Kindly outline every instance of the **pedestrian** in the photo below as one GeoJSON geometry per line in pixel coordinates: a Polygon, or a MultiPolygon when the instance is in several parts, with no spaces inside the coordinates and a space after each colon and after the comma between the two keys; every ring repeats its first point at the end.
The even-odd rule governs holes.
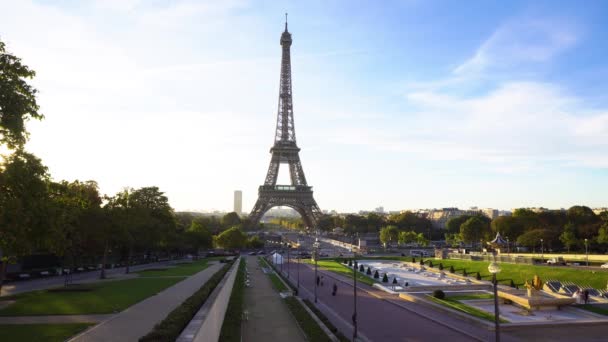
{"type": "Polygon", "coordinates": [[[335,296],[337,292],[337,285],[334,281],[333,287],[332,296],[335,296]]]}
{"type": "Polygon", "coordinates": [[[587,304],[588,304],[589,296],[589,290],[587,289],[586,288],[583,292],[584,303],[587,304]]]}
{"type": "Polygon", "coordinates": [[[320,285],[321,286],[323,286],[324,282],[323,283],[324,276],[321,276],[320,285]]]}
{"type": "Polygon", "coordinates": [[[318,276],[317,275],[316,282],[317,286],[319,286],[320,281],[320,277],[318,276]]]}

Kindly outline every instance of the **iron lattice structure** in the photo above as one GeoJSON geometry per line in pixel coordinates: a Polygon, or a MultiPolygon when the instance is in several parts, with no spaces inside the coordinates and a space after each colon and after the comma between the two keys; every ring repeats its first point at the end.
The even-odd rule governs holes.
{"type": "Polygon", "coordinates": [[[293,109],[290,50],[292,39],[285,22],[285,30],[281,36],[280,43],[282,47],[282,57],[280,79],[280,88],[274,146],[270,149],[271,159],[264,185],[259,187],[257,201],[249,217],[251,225],[256,225],[267,211],[273,207],[280,206],[291,207],[301,215],[306,225],[310,228],[315,229],[321,212],[313,196],[312,186],[308,186],[299,156],[300,149],[296,143],[293,109]],[[277,185],[277,180],[280,164],[288,164],[290,173],[291,185],[277,185]]]}

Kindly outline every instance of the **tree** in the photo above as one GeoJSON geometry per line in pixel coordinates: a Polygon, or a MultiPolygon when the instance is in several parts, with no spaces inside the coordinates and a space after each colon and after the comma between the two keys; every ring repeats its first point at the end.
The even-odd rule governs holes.
{"type": "Polygon", "coordinates": [[[418,233],[416,236],[416,242],[421,246],[428,246],[429,242],[429,240],[425,237],[423,233],[418,233]]]}
{"type": "Polygon", "coordinates": [[[416,241],[418,236],[414,231],[400,231],[398,235],[398,242],[401,244],[405,244],[412,243],[416,241]]]}
{"type": "Polygon", "coordinates": [[[598,230],[597,243],[604,246],[608,245],[608,222],[607,222],[598,230]]]}
{"type": "Polygon", "coordinates": [[[189,228],[187,229],[186,233],[191,244],[194,248],[197,253],[201,249],[207,249],[212,247],[213,240],[212,235],[200,222],[193,220],[189,228]]]}
{"type": "Polygon", "coordinates": [[[460,231],[460,226],[465,222],[472,216],[469,215],[461,215],[463,216],[453,217],[448,220],[446,224],[446,228],[448,233],[459,233],[460,231]]]}
{"type": "Polygon", "coordinates": [[[221,223],[224,228],[232,227],[240,224],[241,220],[239,216],[236,212],[231,212],[224,215],[221,220],[221,223]]]}
{"type": "Polygon", "coordinates": [[[460,227],[460,234],[463,241],[467,243],[475,243],[481,240],[488,240],[490,231],[489,224],[478,216],[473,216],[466,220],[460,227]]]}
{"type": "Polygon", "coordinates": [[[233,227],[226,230],[220,234],[215,238],[215,243],[220,247],[227,249],[238,249],[244,247],[246,243],[246,235],[237,227],[233,227]]]}
{"type": "Polygon", "coordinates": [[[559,239],[566,247],[569,253],[572,246],[576,245],[578,242],[578,240],[576,236],[576,228],[573,223],[568,223],[564,228],[563,232],[559,237],[559,239]]]}
{"type": "Polygon", "coordinates": [[[31,119],[42,119],[43,115],[38,113],[39,107],[36,101],[36,96],[37,90],[28,84],[26,80],[31,79],[35,76],[35,72],[21,62],[21,59],[5,51],[5,44],[0,40],[0,145],[5,144],[11,149],[22,147],[28,139],[28,133],[25,127],[25,122],[31,119]]]}
{"type": "Polygon", "coordinates": [[[545,248],[549,247],[550,248],[555,237],[554,233],[547,229],[533,229],[519,236],[517,240],[517,244],[528,247],[533,247],[540,246],[540,240],[543,239],[545,243],[545,248]]]}
{"type": "Polygon", "coordinates": [[[247,245],[252,248],[257,249],[264,247],[264,242],[257,236],[253,236],[247,240],[247,245]]]}
{"type": "Polygon", "coordinates": [[[510,216],[500,216],[491,221],[491,226],[493,233],[499,233],[505,237],[510,237],[515,239],[524,232],[524,227],[518,219],[514,217],[510,216]]]}
{"type": "Polygon", "coordinates": [[[49,234],[48,225],[48,190],[47,185],[49,178],[47,169],[37,157],[20,149],[8,156],[4,157],[0,167],[0,254],[1,258],[0,273],[0,291],[4,279],[7,263],[30,253],[37,248],[48,245],[49,234]]]}
{"type": "Polygon", "coordinates": [[[390,243],[390,242],[399,240],[398,239],[398,234],[399,232],[396,226],[386,226],[388,227],[383,227],[380,231],[380,241],[384,244],[390,243]]]}

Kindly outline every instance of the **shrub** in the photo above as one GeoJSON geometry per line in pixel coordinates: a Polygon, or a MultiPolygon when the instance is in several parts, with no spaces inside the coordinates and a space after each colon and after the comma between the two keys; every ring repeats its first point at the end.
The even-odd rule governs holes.
{"type": "Polygon", "coordinates": [[[369,266],[366,272],[367,275],[371,275],[372,274],[371,270],[371,266],[370,268],[369,266]]]}
{"type": "Polygon", "coordinates": [[[374,273],[374,278],[377,279],[379,278],[379,273],[377,269],[374,273]]]}
{"type": "Polygon", "coordinates": [[[396,277],[395,277],[392,282],[392,284],[398,284],[396,277]]]}
{"type": "Polygon", "coordinates": [[[359,267],[359,271],[362,272],[364,272],[364,266],[361,264],[359,267]]]}
{"type": "Polygon", "coordinates": [[[452,266],[450,266],[450,271],[449,269],[450,273],[455,273],[454,267],[452,266]]]}
{"type": "Polygon", "coordinates": [[[440,269],[438,270],[443,270],[444,268],[442,263],[440,263],[438,267],[440,269]]]}
{"type": "Polygon", "coordinates": [[[356,260],[354,263],[354,267],[357,268],[358,268],[358,263],[356,260]]]}
{"type": "Polygon", "coordinates": [[[348,263],[347,259],[343,259],[342,261],[345,265],[346,264],[348,263]]]}
{"type": "Polygon", "coordinates": [[[388,281],[388,277],[386,273],[383,275],[382,281],[383,283],[387,283],[388,281]]]}
{"type": "Polygon", "coordinates": [[[444,299],[445,297],[445,293],[441,290],[437,289],[439,290],[434,290],[432,296],[439,299],[444,299]]]}
{"type": "Polygon", "coordinates": [[[415,263],[416,261],[415,257],[412,257],[412,263],[415,263]]]}
{"type": "Polygon", "coordinates": [[[433,261],[429,261],[429,267],[433,268],[434,266],[432,262],[433,261]]]}
{"type": "Polygon", "coordinates": [[[424,261],[421,257],[419,264],[422,266],[424,265],[424,261]]]}
{"type": "Polygon", "coordinates": [[[349,260],[348,262],[348,266],[352,266],[353,264],[352,265],[352,260],[349,260]]]}
{"type": "Polygon", "coordinates": [[[482,279],[480,273],[481,272],[477,272],[476,277],[477,280],[481,280],[482,279]]]}
{"type": "Polygon", "coordinates": [[[463,274],[463,276],[468,276],[467,271],[466,273],[466,269],[463,268],[463,272],[462,270],[463,274]]]}
{"type": "Polygon", "coordinates": [[[510,287],[515,288],[516,288],[516,284],[514,282],[512,278],[510,281],[510,287]]]}

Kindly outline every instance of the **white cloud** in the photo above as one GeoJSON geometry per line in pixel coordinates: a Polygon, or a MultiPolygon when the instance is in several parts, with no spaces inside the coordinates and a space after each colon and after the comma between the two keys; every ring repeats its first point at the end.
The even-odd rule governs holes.
{"type": "Polygon", "coordinates": [[[491,68],[498,69],[520,66],[524,63],[537,63],[549,61],[553,57],[576,44],[578,37],[576,30],[571,23],[565,21],[544,19],[519,18],[510,21],[498,28],[478,49],[472,57],[454,69],[454,74],[479,73],[491,68]]]}

